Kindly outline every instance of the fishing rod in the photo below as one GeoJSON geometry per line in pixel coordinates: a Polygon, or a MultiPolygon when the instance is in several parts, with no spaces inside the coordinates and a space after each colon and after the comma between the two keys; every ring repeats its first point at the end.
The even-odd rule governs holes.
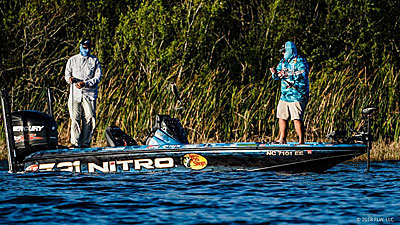
{"type": "Polygon", "coordinates": [[[162,97],[163,100],[164,98],[167,93],[163,91],[166,89],[169,89],[175,97],[177,101],[176,104],[178,104],[178,107],[176,107],[172,108],[176,111],[177,111],[184,108],[184,107],[180,105],[182,105],[182,101],[179,95],[179,92],[177,87],[175,83],[169,82],[161,89],[160,93],[164,93],[162,97]]]}
{"type": "Polygon", "coordinates": [[[284,81],[285,82],[286,82],[289,87],[289,88],[293,88],[302,95],[303,98],[308,99],[308,96],[307,96],[299,90],[293,85],[295,84],[289,81],[284,77],[287,77],[288,75],[288,69],[283,69],[283,73],[282,70],[277,73],[279,74],[278,77],[279,79],[284,81]]]}
{"type": "Polygon", "coordinates": [[[52,118],[53,116],[53,106],[52,108],[53,102],[53,98],[52,93],[50,88],[48,86],[47,91],[47,97],[48,109],[48,113],[52,118]]]}
{"type": "Polygon", "coordinates": [[[179,110],[184,108],[185,107],[181,106],[182,100],[181,102],[181,98],[180,98],[178,89],[175,83],[171,83],[170,86],[172,92],[176,98],[177,99],[177,103],[179,107],[174,107],[175,110],[179,110]]]}
{"type": "Polygon", "coordinates": [[[11,107],[8,92],[6,88],[3,88],[0,95],[1,99],[2,110],[4,126],[6,136],[6,140],[8,155],[9,168],[9,172],[17,172],[17,163],[16,159],[17,157],[15,143],[14,139],[13,126],[12,122],[11,107]]]}
{"type": "MultiPolygon", "coordinates": [[[[79,79],[75,77],[71,76],[70,79],[70,83],[71,99],[71,111],[72,113],[75,109],[74,98],[74,88],[75,90],[74,85],[75,85],[80,82],[84,80],[79,79]]],[[[71,117],[72,119],[72,114],[70,115],[71,117]]]]}

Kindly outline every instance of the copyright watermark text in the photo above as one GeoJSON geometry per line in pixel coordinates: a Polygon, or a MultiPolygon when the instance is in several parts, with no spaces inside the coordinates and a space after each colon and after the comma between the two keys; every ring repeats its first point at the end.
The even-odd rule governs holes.
{"type": "Polygon", "coordinates": [[[357,222],[362,222],[360,223],[366,222],[383,223],[392,223],[396,222],[395,217],[357,217],[357,222]]]}

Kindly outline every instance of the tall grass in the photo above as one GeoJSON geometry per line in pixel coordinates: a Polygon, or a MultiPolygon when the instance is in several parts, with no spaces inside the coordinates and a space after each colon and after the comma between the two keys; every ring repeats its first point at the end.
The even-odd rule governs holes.
{"type": "MultiPolygon", "coordinates": [[[[114,123],[139,140],[144,138],[153,125],[155,114],[170,114],[181,119],[188,132],[190,142],[229,141],[270,141],[276,139],[278,128],[275,111],[280,95],[278,82],[272,80],[268,74],[264,74],[268,67],[278,62],[280,56],[276,50],[285,40],[294,40],[301,53],[314,67],[310,74],[311,96],[305,115],[307,141],[319,140],[332,130],[362,127],[361,110],[369,105],[379,108],[371,128],[378,139],[398,142],[400,134],[399,111],[400,87],[396,44],[398,23],[392,24],[398,17],[398,6],[393,3],[377,3],[368,7],[359,7],[360,2],[353,0],[344,5],[331,1],[316,2],[302,1],[289,4],[283,1],[191,1],[121,1],[117,3],[110,1],[64,1],[48,0],[3,5],[4,19],[1,24],[3,30],[0,69],[0,87],[10,86],[13,110],[33,109],[42,111],[48,109],[45,100],[45,88],[51,86],[55,99],[55,118],[58,123],[61,143],[67,143],[69,134],[69,117],[67,107],[68,87],[63,79],[63,70],[68,57],[77,53],[77,41],[84,35],[92,38],[95,45],[93,53],[101,60],[104,74],[100,87],[97,114],[97,128],[93,145],[104,146],[104,129],[114,123]],[[176,83],[180,91],[184,110],[174,111],[176,100],[166,87],[171,82],[176,83]]],[[[1,122],[0,135],[4,141],[4,128],[1,122]]],[[[292,122],[289,137],[295,138],[292,122]]]]}
{"type": "MultiPolygon", "coordinates": [[[[278,128],[275,116],[275,110],[279,96],[279,82],[273,81],[268,75],[261,81],[244,85],[236,84],[227,77],[225,71],[216,70],[206,75],[196,75],[192,80],[182,80],[178,83],[183,109],[178,111],[174,110],[177,101],[168,88],[168,84],[173,81],[154,74],[152,80],[142,79],[143,75],[129,72],[125,70],[126,74],[116,75],[109,71],[104,74],[104,79],[100,86],[97,114],[97,131],[94,140],[94,145],[104,145],[104,131],[107,126],[115,124],[136,138],[142,140],[153,125],[155,116],[159,114],[170,114],[180,119],[187,130],[190,142],[222,141],[220,142],[261,140],[270,141],[276,137],[278,128]]],[[[398,101],[393,96],[398,75],[392,68],[383,68],[375,74],[368,75],[365,69],[356,73],[352,73],[350,68],[330,74],[325,74],[321,72],[314,72],[310,73],[311,97],[306,112],[305,119],[307,140],[311,141],[320,139],[333,130],[351,128],[355,130],[360,129],[362,125],[361,110],[368,106],[374,106],[378,108],[378,113],[374,116],[372,125],[373,133],[377,139],[388,139],[392,141],[398,141],[400,129],[399,125],[399,108],[398,101]],[[389,71],[383,77],[378,74],[385,71],[389,71]],[[381,87],[378,89],[371,89],[371,87],[381,87]],[[375,77],[382,77],[382,80],[375,77]]],[[[12,88],[11,93],[13,110],[35,109],[42,111],[48,109],[45,103],[46,93],[44,88],[12,88]]],[[[69,116],[67,110],[68,87],[64,85],[64,89],[53,89],[55,100],[54,114],[59,126],[60,139],[67,141],[63,137],[69,135],[69,116]]],[[[4,129],[1,123],[1,136],[4,140],[4,129]]],[[[295,136],[292,128],[290,136],[295,136]]]]}

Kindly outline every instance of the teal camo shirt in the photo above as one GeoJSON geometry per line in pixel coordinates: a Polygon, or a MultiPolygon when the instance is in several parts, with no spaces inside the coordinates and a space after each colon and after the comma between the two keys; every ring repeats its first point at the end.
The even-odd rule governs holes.
{"type": "Polygon", "coordinates": [[[293,42],[286,42],[285,47],[285,53],[284,58],[281,59],[276,69],[278,73],[272,74],[272,78],[276,80],[281,80],[281,95],[280,99],[287,102],[298,102],[308,100],[309,96],[309,81],[308,77],[309,69],[306,59],[297,54],[297,50],[293,42]],[[279,78],[283,76],[283,79],[279,78]]]}

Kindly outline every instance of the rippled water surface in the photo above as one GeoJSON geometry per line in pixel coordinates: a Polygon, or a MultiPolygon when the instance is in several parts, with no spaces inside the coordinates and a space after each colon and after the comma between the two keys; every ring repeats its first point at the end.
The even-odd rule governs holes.
{"type": "Polygon", "coordinates": [[[215,172],[197,173],[115,174],[32,173],[22,174],[8,174],[4,164],[0,174],[0,222],[5,224],[20,223],[73,224],[213,224],[255,224],[260,223],[283,224],[331,224],[400,223],[400,162],[373,163],[372,173],[363,173],[366,163],[347,163],[339,165],[323,174],[310,173],[296,174],[269,172],[243,172],[219,173],[215,172]]]}

